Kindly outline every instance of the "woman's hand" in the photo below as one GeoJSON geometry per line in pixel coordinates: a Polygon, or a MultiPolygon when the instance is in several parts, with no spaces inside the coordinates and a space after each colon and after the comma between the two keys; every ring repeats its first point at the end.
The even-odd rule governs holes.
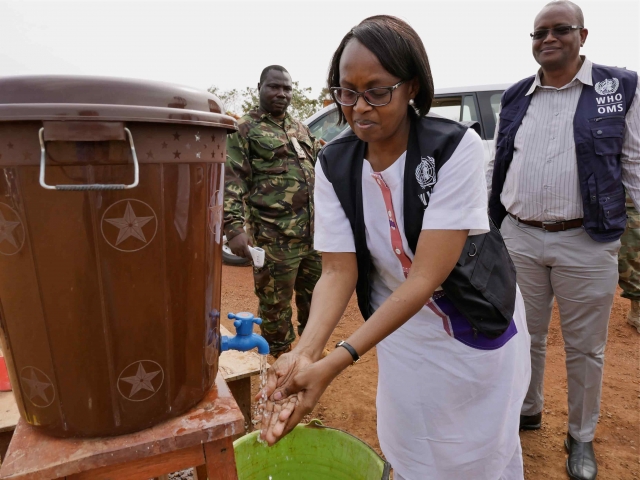
{"type": "Polygon", "coordinates": [[[274,428],[279,421],[280,414],[282,414],[284,419],[288,419],[290,415],[293,411],[298,400],[298,395],[293,395],[278,401],[268,400],[260,407],[260,411],[257,419],[260,424],[260,435],[264,440],[264,436],[269,429],[274,428]]]}
{"type": "Polygon", "coordinates": [[[280,356],[274,364],[268,369],[266,386],[257,393],[254,401],[258,401],[263,398],[278,402],[283,400],[287,395],[282,392],[289,387],[290,383],[296,374],[307,366],[312,364],[313,360],[309,357],[300,353],[295,348],[292,352],[286,353],[280,356]]]}
{"type": "Polygon", "coordinates": [[[307,414],[311,412],[328,386],[335,377],[335,369],[331,367],[327,361],[322,360],[305,367],[295,374],[279,392],[283,395],[279,400],[268,400],[265,409],[267,413],[263,416],[264,419],[260,435],[269,445],[273,445],[292,430],[303,418],[307,414]]]}
{"type": "MultiPolygon", "coordinates": [[[[309,318],[306,326],[298,344],[292,352],[281,355],[268,371],[266,386],[259,391],[255,398],[256,402],[266,397],[267,401],[263,409],[263,437],[268,434],[271,445],[290,431],[305,414],[311,411],[331,379],[353,361],[347,351],[334,352],[318,362],[321,366],[324,380],[311,388],[307,370],[314,362],[321,358],[322,352],[347,305],[357,283],[357,261],[354,253],[322,253],[322,274],[314,290],[309,318]],[[296,409],[301,401],[305,406],[296,409]],[[293,380],[303,373],[298,382],[293,380]],[[295,416],[291,417],[295,409],[295,416]]],[[[315,368],[310,370],[314,376],[315,368]]]]}

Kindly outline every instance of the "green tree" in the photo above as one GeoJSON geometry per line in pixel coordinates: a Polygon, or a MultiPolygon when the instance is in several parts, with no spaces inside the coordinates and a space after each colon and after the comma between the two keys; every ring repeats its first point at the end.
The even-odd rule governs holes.
{"type": "Polygon", "coordinates": [[[318,99],[312,99],[307,95],[310,95],[312,90],[310,87],[302,88],[299,86],[299,82],[293,82],[293,92],[291,104],[289,108],[290,110],[290,114],[295,118],[303,120],[309,117],[322,108],[322,102],[318,99]]]}
{"type": "Polygon", "coordinates": [[[246,87],[243,93],[242,114],[244,114],[259,104],[259,95],[257,87],[246,87]]]}
{"type": "Polygon", "coordinates": [[[321,91],[319,96],[317,100],[320,102],[320,107],[324,106],[324,101],[328,102],[333,103],[333,99],[331,95],[330,91],[328,87],[324,87],[321,91]]]}
{"type": "Polygon", "coordinates": [[[238,108],[240,103],[243,99],[243,93],[235,89],[224,91],[220,89],[216,86],[212,86],[207,90],[211,93],[217,96],[223,103],[223,108],[226,113],[238,114],[238,108]]]}

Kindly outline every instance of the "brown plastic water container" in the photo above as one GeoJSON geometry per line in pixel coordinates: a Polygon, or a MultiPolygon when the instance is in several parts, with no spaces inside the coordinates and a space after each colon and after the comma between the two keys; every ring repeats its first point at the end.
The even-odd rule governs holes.
{"type": "Polygon", "coordinates": [[[221,101],[207,92],[156,82],[94,77],[41,76],[0,78],[0,340],[21,415],[28,423],[56,436],[108,436],[137,431],[184,412],[198,402],[213,384],[218,367],[221,265],[223,176],[227,133],[236,130],[236,120],[221,113],[221,101]]]}

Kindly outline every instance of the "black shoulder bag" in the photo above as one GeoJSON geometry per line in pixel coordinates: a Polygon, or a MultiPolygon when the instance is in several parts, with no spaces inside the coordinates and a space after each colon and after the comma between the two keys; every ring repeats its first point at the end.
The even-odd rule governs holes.
{"type": "MultiPolygon", "coordinates": [[[[465,316],[475,329],[492,338],[499,336],[509,327],[515,308],[516,288],[516,271],[500,232],[489,218],[490,232],[478,235],[468,236],[460,257],[449,276],[441,286],[456,308],[465,316]]],[[[422,218],[432,191],[436,184],[438,172],[454,152],[467,129],[459,124],[442,119],[427,117],[419,120],[414,118],[407,153],[404,186],[404,206],[405,232],[410,248],[415,252],[422,225],[422,218]],[[435,165],[435,173],[429,177],[430,181],[417,181],[420,170],[425,168],[426,159],[431,159],[435,165]],[[416,219],[409,223],[406,219],[416,219]]]]}

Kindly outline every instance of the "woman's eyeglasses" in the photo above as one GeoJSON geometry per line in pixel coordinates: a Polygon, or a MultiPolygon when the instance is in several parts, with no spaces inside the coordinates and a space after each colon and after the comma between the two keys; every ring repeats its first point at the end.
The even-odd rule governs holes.
{"type": "Polygon", "coordinates": [[[362,92],[358,92],[347,88],[339,87],[334,87],[330,88],[336,102],[343,106],[354,106],[361,95],[368,104],[375,107],[384,106],[390,103],[392,99],[392,92],[407,81],[401,81],[394,85],[389,87],[377,87],[366,90],[362,92]]]}
{"type": "Polygon", "coordinates": [[[584,28],[583,26],[571,25],[562,25],[547,29],[541,29],[537,30],[529,34],[533,40],[540,40],[546,38],[550,31],[555,38],[569,34],[571,31],[584,28]]]}

